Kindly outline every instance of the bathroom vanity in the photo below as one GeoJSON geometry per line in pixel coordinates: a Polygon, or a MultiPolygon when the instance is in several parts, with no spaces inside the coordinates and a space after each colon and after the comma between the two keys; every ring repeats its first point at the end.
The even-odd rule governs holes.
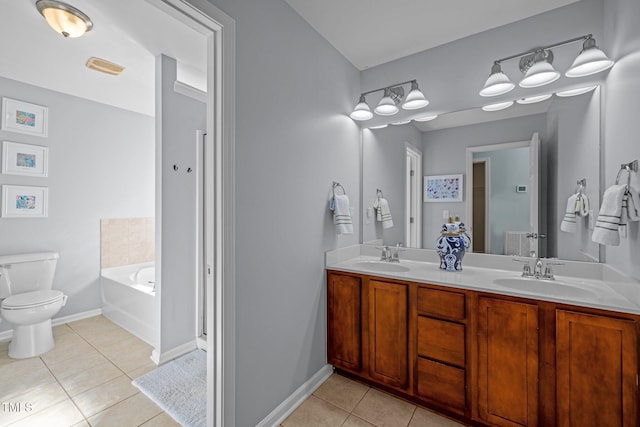
{"type": "Polygon", "coordinates": [[[408,250],[406,256],[411,259],[395,263],[379,262],[374,248],[363,245],[327,253],[327,281],[328,361],[341,373],[470,424],[500,426],[636,426],[638,422],[638,324],[640,309],[635,296],[640,284],[603,270],[607,266],[569,262],[556,269],[578,274],[543,282],[521,278],[518,264],[505,257],[471,254],[462,272],[440,271],[434,251],[408,250]]]}

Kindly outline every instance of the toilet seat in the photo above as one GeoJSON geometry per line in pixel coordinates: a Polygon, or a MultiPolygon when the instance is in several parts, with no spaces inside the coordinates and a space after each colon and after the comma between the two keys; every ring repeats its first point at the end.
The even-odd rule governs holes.
{"type": "Polygon", "coordinates": [[[2,309],[9,310],[18,310],[38,307],[54,303],[60,300],[63,300],[64,296],[63,292],[58,290],[44,290],[38,291],[29,292],[13,295],[5,299],[2,303],[2,309]]]}

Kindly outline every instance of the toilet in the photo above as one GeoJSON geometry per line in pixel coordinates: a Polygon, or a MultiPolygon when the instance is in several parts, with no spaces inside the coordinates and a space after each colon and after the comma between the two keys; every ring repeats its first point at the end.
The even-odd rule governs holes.
{"type": "Polygon", "coordinates": [[[35,253],[0,256],[0,319],[7,322],[13,326],[13,336],[9,346],[9,357],[19,359],[38,356],[51,350],[55,345],[53,337],[51,319],[66,304],[67,298],[61,291],[52,289],[53,280],[59,255],[54,252],[35,253]]]}

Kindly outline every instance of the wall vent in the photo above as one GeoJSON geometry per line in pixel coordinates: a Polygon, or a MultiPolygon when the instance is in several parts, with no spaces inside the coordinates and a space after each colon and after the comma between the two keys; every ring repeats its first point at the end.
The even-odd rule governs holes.
{"type": "Polygon", "coordinates": [[[91,57],[86,64],[87,67],[93,70],[105,73],[111,75],[117,75],[121,74],[125,67],[100,58],[95,57],[91,57]]]}

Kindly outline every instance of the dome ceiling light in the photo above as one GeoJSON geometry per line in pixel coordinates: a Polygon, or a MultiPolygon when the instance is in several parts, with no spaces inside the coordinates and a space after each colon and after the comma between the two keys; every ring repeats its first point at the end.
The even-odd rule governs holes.
{"type": "Polygon", "coordinates": [[[90,18],[85,14],[76,8],[68,4],[53,0],[37,0],[36,5],[37,9],[51,27],[57,32],[67,38],[73,38],[81,36],[93,28],[93,24],[90,18]]]}

